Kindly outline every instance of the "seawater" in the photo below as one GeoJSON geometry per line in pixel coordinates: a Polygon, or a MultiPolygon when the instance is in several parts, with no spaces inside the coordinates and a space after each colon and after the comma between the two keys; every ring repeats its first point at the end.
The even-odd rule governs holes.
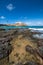
{"type": "Polygon", "coordinates": [[[24,29],[27,28],[32,30],[30,31],[38,31],[36,32],[40,31],[38,32],[43,32],[43,26],[0,26],[0,28],[7,30],[12,29],[18,28],[22,28],[24,29]]]}
{"type": "Polygon", "coordinates": [[[41,28],[39,29],[43,28],[43,26],[0,26],[0,28],[6,29],[10,29],[19,28],[37,28],[35,29],[41,28]]]}
{"type": "MultiPolygon", "coordinates": [[[[21,28],[25,28],[23,29],[27,28],[32,30],[31,31],[35,32],[35,31],[39,32],[43,32],[43,26],[0,26],[0,28],[8,30],[10,29],[21,28]]],[[[43,34],[40,34],[40,37],[39,34],[35,34],[37,35],[34,35],[34,37],[38,37],[43,38],[43,34]]]]}
{"type": "Polygon", "coordinates": [[[8,30],[10,29],[21,28],[27,28],[33,30],[31,31],[36,31],[34,30],[38,31],[43,32],[43,26],[0,26],[0,28],[8,30]]]}

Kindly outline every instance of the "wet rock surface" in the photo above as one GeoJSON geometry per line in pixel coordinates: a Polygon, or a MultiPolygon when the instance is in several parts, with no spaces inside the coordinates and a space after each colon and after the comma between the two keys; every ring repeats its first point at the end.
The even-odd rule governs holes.
{"type": "Polygon", "coordinates": [[[13,38],[14,31],[13,33],[12,30],[7,32],[7,31],[4,30],[3,32],[0,28],[0,59],[4,58],[8,56],[9,56],[10,52],[11,54],[12,48],[12,44],[11,46],[10,42],[13,38]]]}
{"type": "Polygon", "coordinates": [[[24,64],[25,65],[40,65],[40,64],[33,61],[29,61],[24,64]]]}
{"type": "Polygon", "coordinates": [[[27,52],[29,52],[33,54],[35,52],[31,46],[27,45],[25,48],[27,52]]]}
{"type": "Polygon", "coordinates": [[[5,29],[0,28],[0,31],[5,31],[5,29]]]}
{"type": "Polygon", "coordinates": [[[37,51],[39,55],[43,58],[43,46],[40,46],[37,51]]]}
{"type": "MultiPolygon", "coordinates": [[[[26,29],[12,29],[7,31],[3,30],[5,31],[0,30],[0,60],[8,56],[9,56],[9,59],[10,65],[42,65],[37,63],[38,61],[40,64],[40,59],[41,57],[42,61],[41,62],[43,62],[43,45],[43,41],[42,40],[34,40],[36,39],[33,40],[32,34],[31,34],[30,30],[26,29]],[[40,57],[39,59],[37,61],[37,59],[35,55],[36,52],[36,55],[40,57]],[[37,43],[33,41],[37,41],[38,41],[37,43]],[[21,60],[22,63],[20,63],[21,60]],[[37,62],[34,62],[35,60],[37,62]],[[13,46],[13,51],[12,49],[13,46]],[[41,43],[40,41],[41,41],[42,41],[41,43]],[[32,61],[33,59],[34,61],[32,61]],[[25,62],[26,62],[26,63],[25,64],[25,62]]],[[[36,33],[35,32],[35,34],[36,34],[36,33]]],[[[42,64],[43,65],[43,63],[42,64]]]]}
{"type": "Polygon", "coordinates": [[[24,65],[22,63],[18,63],[15,65],[24,65]]]}
{"type": "Polygon", "coordinates": [[[1,59],[9,55],[12,50],[12,45],[11,47],[10,42],[6,42],[4,41],[3,43],[3,39],[1,43],[0,41],[0,59],[1,59]]]}

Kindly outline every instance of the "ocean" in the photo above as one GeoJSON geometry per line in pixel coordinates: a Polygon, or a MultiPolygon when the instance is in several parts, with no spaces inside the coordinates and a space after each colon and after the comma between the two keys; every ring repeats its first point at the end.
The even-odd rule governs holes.
{"type": "Polygon", "coordinates": [[[0,28],[8,30],[10,29],[19,28],[28,28],[32,30],[33,32],[33,30],[37,30],[41,32],[43,32],[43,26],[0,26],[0,28]]]}
{"type": "Polygon", "coordinates": [[[0,28],[6,29],[10,29],[19,28],[29,28],[32,29],[30,28],[35,29],[43,29],[43,26],[0,26],[0,28]]]}
{"type": "Polygon", "coordinates": [[[0,26],[0,28],[7,30],[11,29],[20,28],[26,29],[25,28],[31,29],[31,31],[36,31],[43,32],[43,26],[0,26]]]}
{"type": "MultiPolygon", "coordinates": [[[[25,28],[29,29],[34,32],[36,31],[39,32],[43,33],[43,26],[0,26],[0,28],[7,30],[11,29],[20,28],[26,29],[25,28]]],[[[32,36],[35,36],[33,37],[39,38],[43,38],[43,34],[39,34],[41,35],[37,34],[32,36]]]]}

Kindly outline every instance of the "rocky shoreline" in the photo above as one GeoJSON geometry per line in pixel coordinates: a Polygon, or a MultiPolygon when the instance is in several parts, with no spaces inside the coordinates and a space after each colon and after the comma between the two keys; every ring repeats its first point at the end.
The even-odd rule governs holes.
{"type": "MultiPolygon", "coordinates": [[[[32,32],[29,29],[23,29],[21,28],[20,30],[19,28],[13,29],[7,31],[5,29],[0,29],[0,60],[3,60],[3,58],[5,58],[8,57],[8,60],[9,62],[6,62],[9,63],[9,65],[43,65],[43,39],[36,39],[36,38],[33,38],[33,34],[37,34],[37,32],[32,32]],[[22,55],[23,56],[23,59],[22,60],[20,59],[22,55]],[[17,56],[17,58],[19,59],[19,61],[18,60],[15,60],[17,56]],[[15,59],[14,60],[13,59],[11,60],[11,58],[13,58],[14,57],[15,59]],[[12,56],[14,54],[14,56],[12,56]],[[20,51],[19,51],[20,48],[20,51]],[[20,58],[19,55],[20,55],[20,58]],[[12,53],[14,53],[12,54],[12,53]],[[20,43],[20,44],[19,44],[20,43]],[[20,46],[21,46],[21,47],[20,46]],[[18,50],[17,49],[18,49],[18,50]],[[21,50],[22,50],[22,51],[21,50]],[[24,51],[23,50],[24,50],[24,51]],[[21,52],[20,51],[21,51],[21,52]],[[18,52],[18,53],[17,52],[18,52]],[[11,56],[12,56],[12,57],[11,56]],[[31,57],[30,56],[31,56],[31,57]],[[30,57],[30,58],[29,57],[30,57]]],[[[38,33],[39,35],[40,33],[38,33]]],[[[3,63],[2,65],[4,65],[3,63]]],[[[1,64],[1,62],[0,63],[1,64]]],[[[3,62],[3,61],[2,61],[3,62]]],[[[5,63],[5,62],[4,62],[5,63]]],[[[6,65],[7,65],[7,64],[6,65]]]]}

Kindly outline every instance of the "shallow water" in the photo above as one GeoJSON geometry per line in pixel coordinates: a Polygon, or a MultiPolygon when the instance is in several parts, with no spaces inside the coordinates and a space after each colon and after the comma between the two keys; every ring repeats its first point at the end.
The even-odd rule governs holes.
{"type": "MultiPolygon", "coordinates": [[[[30,32],[38,32],[43,33],[43,26],[0,26],[0,28],[7,30],[12,29],[18,28],[29,29],[32,31],[30,32]]],[[[32,36],[38,38],[43,38],[43,34],[39,34],[41,35],[37,34],[32,36]]]]}
{"type": "Polygon", "coordinates": [[[0,26],[0,28],[9,29],[20,28],[28,28],[37,29],[41,29],[39,30],[43,29],[43,26],[0,26]]]}

